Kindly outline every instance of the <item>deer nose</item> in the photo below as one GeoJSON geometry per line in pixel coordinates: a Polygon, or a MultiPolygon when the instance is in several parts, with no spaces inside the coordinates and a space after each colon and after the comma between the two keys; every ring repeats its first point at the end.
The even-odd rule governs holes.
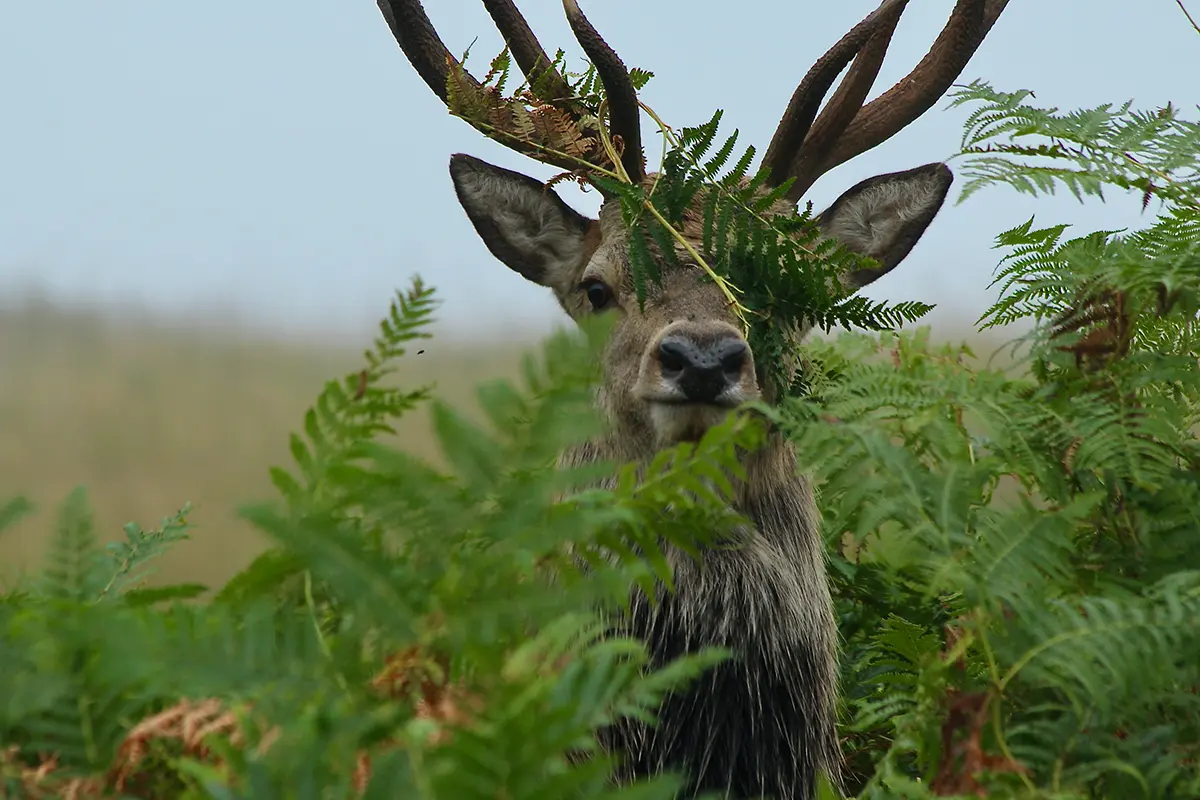
{"type": "Polygon", "coordinates": [[[674,385],[683,394],[687,401],[701,403],[714,403],[725,390],[740,383],[743,368],[749,353],[749,348],[745,341],[737,337],[727,336],[705,344],[700,344],[686,336],[668,336],[663,339],[659,346],[659,358],[662,376],[665,381],[674,385]]]}

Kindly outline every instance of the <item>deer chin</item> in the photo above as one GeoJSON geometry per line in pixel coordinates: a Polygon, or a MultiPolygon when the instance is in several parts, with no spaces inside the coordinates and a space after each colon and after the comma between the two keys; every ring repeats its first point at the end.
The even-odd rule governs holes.
{"type": "Polygon", "coordinates": [[[728,404],[650,401],[650,421],[659,447],[669,447],[682,442],[698,442],[709,429],[723,421],[735,405],[728,404]]]}

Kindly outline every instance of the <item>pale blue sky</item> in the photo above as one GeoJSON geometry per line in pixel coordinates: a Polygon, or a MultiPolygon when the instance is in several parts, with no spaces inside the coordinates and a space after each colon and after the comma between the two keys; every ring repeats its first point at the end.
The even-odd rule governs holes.
{"type": "MultiPolygon", "coordinates": [[[[486,140],[446,111],[410,68],[372,0],[211,0],[202,4],[152,0],[3,0],[0,31],[0,292],[36,284],[55,297],[100,303],[137,302],[167,312],[223,305],[255,320],[291,329],[360,329],[376,320],[394,290],[418,271],[441,290],[445,323],[462,330],[546,329],[563,318],[549,295],[496,263],[476,236],[454,198],[446,167],[450,154],[460,150],[544,178],[555,172],[486,140]]],[[[695,124],[724,107],[727,129],[741,128],[741,142],[765,146],[795,85],[811,62],[877,3],[873,0],[802,1],[748,0],[727,4],[674,0],[583,0],[584,10],[629,64],[656,71],[643,97],[673,124],[695,124]]],[[[1143,108],[1172,101],[1193,113],[1200,98],[1200,41],[1173,0],[1013,0],[961,79],[986,78],[1000,89],[1034,88],[1039,103],[1072,107],[1133,98],[1143,108]]],[[[1119,197],[1083,208],[1068,196],[1042,203],[994,188],[958,207],[948,203],[908,260],[869,291],[871,297],[936,301],[935,322],[956,309],[973,318],[986,306],[985,288],[998,257],[990,248],[993,235],[1037,212],[1041,221],[1076,221],[1089,229],[1139,224],[1139,200],[1119,197]]],[[[808,194],[819,209],[861,178],[948,157],[955,151],[966,110],[947,111],[945,101],[896,138],[827,175],[808,194]]],[[[954,0],[911,0],[874,92],[883,90],[915,65],[948,16],[954,0]]],[[[451,50],[459,53],[477,36],[476,66],[501,49],[490,18],[477,0],[427,0],[425,7],[451,50]]],[[[525,0],[521,6],[545,45],[578,56],[557,0],[525,0]]],[[[566,186],[560,193],[583,212],[595,213],[597,197],[566,186]]],[[[647,133],[649,155],[658,156],[657,136],[647,133]]]]}

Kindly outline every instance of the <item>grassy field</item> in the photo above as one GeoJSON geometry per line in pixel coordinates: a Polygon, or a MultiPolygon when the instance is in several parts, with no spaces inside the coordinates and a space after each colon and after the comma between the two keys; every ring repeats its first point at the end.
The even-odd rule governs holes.
{"type": "MultiPolygon", "coordinates": [[[[149,528],[190,500],[195,536],[160,561],[158,577],[219,584],[263,548],[263,541],[235,516],[238,505],[275,496],[266,473],[271,464],[290,464],[285,443],[326,380],[359,369],[361,346],[316,346],[300,342],[273,342],[218,330],[216,326],[170,327],[43,307],[0,311],[0,501],[21,493],[35,502],[38,512],[0,537],[0,583],[38,563],[58,505],[72,487],[85,486],[95,512],[99,535],[106,540],[120,538],[122,526],[132,519],[149,528]]],[[[438,342],[423,343],[424,355],[407,357],[401,382],[412,387],[436,381],[439,396],[468,407],[473,385],[479,380],[517,374],[521,347],[438,342]]],[[[423,411],[403,420],[399,433],[406,448],[421,455],[436,456],[423,411]]]]}
{"type": "MultiPolygon", "coordinates": [[[[121,526],[132,519],[149,528],[187,502],[193,503],[194,537],[159,562],[158,579],[183,579],[217,585],[245,564],[265,545],[250,527],[236,518],[238,505],[275,496],[266,473],[271,464],[290,464],[285,443],[326,380],[359,369],[361,345],[351,347],[270,341],[216,324],[172,327],[137,321],[135,315],[102,315],[57,310],[44,304],[0,312],[0,500],[22,493],[35,502],[39,512],[0,537],[0,582],[38,564],[60,500],[75,486],[85,485],[95,511],[99,535],[106,540],[121,538],[121,526]]],[[[400,380],[410,388],[435,381],[439,397],[469,409],[473,386],[481,380],[516,375],[524,345],[445,342],[435,339],[423,345],[425,354],[408,356],[400,380]]],[[[405,419],[399,432],[403,446],[421,456],[436,457],[424,410],[405,419]]],[[[963,330],[945,332],[957,338],[963,330]]]]}

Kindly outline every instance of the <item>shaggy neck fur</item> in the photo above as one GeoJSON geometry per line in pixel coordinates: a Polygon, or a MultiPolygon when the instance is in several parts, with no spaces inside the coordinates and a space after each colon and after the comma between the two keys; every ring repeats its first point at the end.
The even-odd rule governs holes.
{"type": "MultiPolygon", "coordinates": [[[[795,473],[795,461],[789,445],[778,439],[748,459],[748,478],[735,505],[754,525],[739,548],[706,550],[700,562],[677,550],[668,551],[677,583],[674,594],[659,586],[654,605],[636,588],[632,594],[632,612],[617,628],[646,642],[655,667],[706,646],[728,647],[734,655],[662,705],[654,728],[626,719],[603,733],[604,747],[623,754],[617,783],[670,770],[681,772],[690,780],[683,797],[714,790],[729,798],[758,798],[765,795],[782,800],[806,800],[812,796],[817,769],[823,769],[837,782],[840,762],[835,732],[836,632],[824,566],[817,511],[809,482],[795,473]]],[[[611,448],[598,443],[564,454],[564,463],[578,463],[611,454],[611,448]]]]}

